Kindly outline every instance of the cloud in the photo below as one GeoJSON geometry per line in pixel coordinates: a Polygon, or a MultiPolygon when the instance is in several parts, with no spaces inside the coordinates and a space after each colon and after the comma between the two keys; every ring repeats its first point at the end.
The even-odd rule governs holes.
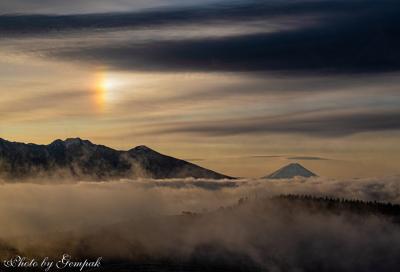
{"type": "Polygon", "coordinates": [[[329,137],[334,136],[343,136],[365,132],[374,132],[400,129],[400,112],[396,110],[390,111],[381,111],[371,112],[365,111],[344,111],[340,112],[330,111],[331,112],[318,111],[306,113],[290,114],[279,116],[272,116],[236,119],[229,119],[217,121],[199,122],[192,122],[188,123],[184,122],[179,122],[156,129],[158,133],[186,133],[213,136],[222,136],[244,134],[287,133],[295,133],[308,135],[329,137]]]}
{"type": "Polygon", "coordinates": [[[70,117],[83,115],[87,116],[94,115],[86,105],[86,108],[81,107],[82,104],[90,104],[93,99],[93,94],[86,90],[71,90],[62,92],[53,90],[54,91],[40,93],[32,96],[26,96],[16,99],[12,99],[0,103],[0,113],[1,115],[0,120],[8,121],[33,120],[37,121],[44,120],[54,117],[60,118],[66,116],[70,117]],[[71,113],[70,109],[71,105],[73,105],[81,110],[75,110],[71,113]]]}
{"type": "Polygon", "coordinates": [[[96,30],[103,29],[126,28],[132,29],[154,27],[185,25],[196,25],[212,23],[227,24],[237,21],[250,20],[260,20],[271,19],[282,16],[289,17],[293,17],[307,15],[317,15],[317,16],[348,13],[355,7],[363,8],[356,2],[327,1],[315,2],[304,1],[297,3],[290,1],[271,1],[267,2],[255,1],[219,1],[215,3],[205,1],[201,4],[180,5],[176,5],[159,8],[147,9],[139,11],[77,14],[62,15],[22,14],[12,14],[0,16],[0,30],[4,34],[23,34],[46,33],[54,31],[75,31],[85,29],[92,29],[96,30]]]}
{"type": "Polygon", "coordinates": [[[84,99],[90,97],[90,92],[83,90],[72,90],[74,91],[62,92],[57,92],[43,93],[35,95],[36,96],[25,97],[1,103],[1,107],[0,110],[1,114],[27,112],[32,112],[39,109],[48,108],[55,108],[65,104],[67,100],[68,101],[79,100],[84,99]]]}
{"type": "Polygon", "coordinates": [[[379,1],[357,1],[326,0],[322,1],[243,1],[230,3],[224,2],[210,4],[178,6],[122,13],[102,13],[59,15],[39,15],[29,14],[0,16],[0,29],[3,39],[9,35],[25,35],[73,32],[88,30],[159,29],[164,28],[168,33],[178,26],[217,27],[223,28],[238,23],[245,25],[255,21],[260,25],[258,33],[247,34],[243,31],[234,36],[190,38],[177,35],[175,39],[161,40],[150,34],[146,40],[140,42],[132,38],[128,41],[111,42],[100,45],[96,43],[86,46],[77,45],[70,47],[53,49],[50,53],[46,48],[44,54],[65,59],[81,61],[110,66],[116,69],[123,69],[139,71],[211,71],[256,72],[273,71],[287,73],[370,73],[397,71],[400,67],[400,58],[397,48],[400,46],[398,8],[396,1],[389,0],[379,1]],[[267,31],[265,26],[272,21],[276,22],[279,27],[273,31],[267,31]]]}
{"type": "MultiPolygon", "coordinates": [[[[193,4],[193,1],[181,0],[169,0],[167,4],[165,0],[137,0],[133,1],[119,0],[87,0],[83,1],[77,0],[71,0],[67,1],[61,0],[16,0],[12,1],[0,1],[0,12],[6,14],[12,14],[16,13],[21,14],[34,13],[38,14],[42,13],[49,14],[67,14],[80,13],[84,14],[87,13],[100,12],[121,11],[134,10],[162,6],[175,6],[181,4],[193,4]]],[[[214,1],[212,0],[203,0],[208,1],[214,1]]]]}
{"type": "Polygon", "coordinates": [[[162,187],[179,189],[182,188],[199,188],[209,190],[220,190],[226,188],[231,188],[238,187],[240,183],[234,182],[229,180],[225,181],[223,180],[219,182],[215,182],[214,180],[196,180],[188,179],[184,180],[174,179],[173,180],[163,181],[156,181],[149,183],[143,183],[143,186],[150,188],[153,188],[162,187]]]}
{"type": "MultiPolygon", "coordinates": [[[[214,23],[221,23],[239,20],[258,19],[270,18],[281,15],[286,9],[279,6],[270,4],[253,2],[248,3],[232,3],[234,4],[223,3],[211,5],[203,5],[153,9],[136,12],[120,12],[85,14],[57,15],[24,14],[20,15],[4,15],[0,16],[0,30],[5,34],[28,34],[26,35],[64,31],[76,31],[88,29],[96,30],[121,28],[136,29],[154,27],[175,26],[182,25],[214,23]]],[[[299,12],[291,12],[294,13],[311,13],[304,10],[299,10],[299,12]]]]}
{"type": "Polygon", "coordinates": [[[298,156],[294,157],[289,157],[286,159],[293,160],[331,160],[331,159],[319,157],[309,156],[298,156]]]}
{"type": "MultiPolygon", "coordinates": [[[[114,68],[141,71],[209,71],[253,72],[271,71],[287,73],[332,73],[336,74],[349,73],[373,73],[397,71],[400,67],[400,56],[397,49],[400,45],[398,7],[395,2],[387,0],[384,5],[371,1],[348,1],[321,1],[285,2],[281,5],[270,5],[264,4],[267,8],[260,7],[251,1],[248,8],[234,9],[226,15],[206,9],[205,14],[201,10],[193,10],[194,14],[189,13],[188,18],[179,12],[164,20],[163,16],[155,14],[156,23],[176,22],[176,18],[186,25],[197,20],[217,19],[223,21],[245,20],[249,17],[266,16],[292,16],[300,22],[297,28],[266,33],[241,34],[222,37],[182,38],[171,40],[160,40],[149,38],[148,42],[126,42],[118,44],[112,43],[101,46],[92,46],[77,48],[58,49],[48,55],[65,59],[76,60],[108,65],[114,68]],[[297,13],[305,13],[320,14],[323,18],[312,24],[303,24],[297,13]],[[330,14],[328,7],[332,9],[330,14]]],[[[116,24],[127,24],[128,20],[115,19],[116,24]]],[[[102,23],[88,23],[101,27],[102,23]]],[[[17,24],[10,23],[10,28],[14,25],[18,29],[17,24]]],[[[46,22],[37,24],[50,25],[46,22]]],[[[100,15],[93,15],[94,19],[100,15]]],[[[146,24],[146,20],[140,19],[146,24]]]]}
{"type": "Polygon", "coordinates": [[[251,155],[253,156],[249,156],[247,157],[254,158],[279,158],[283,156],[281,155],[251,155]]]}
{"type": "Polygon", "coordinates": [[[28,184],[1,184],[0,196],[3,201],[0,207],[0,218],[4,223],[0,226],[2,254],[8,249],[24,255],[30,252],[37,256],[55,256],[67,252],[75,257],[103,256],[105,266],[109,260],[120,265],[137,264],[144,260],[171,259],[179,263],[189,261],[193,258],[203,258],[201,263],[230,261],[226,263],[252,264],[277,271],[296,270],[308,271],[317,266],[319,271],[357,271],[375,271],[377,267],[387,271],[394,271],[398,266],[398,251],[400,244],[400,232],[398,226],[383,218],[342,213],[308,212],[297,205],[293,209],[268,202],[253,202],[230,209],[241,197],[263,199],[282,194],[306,194],[318,196],[330,196],[369,200],[388,201],[400,204],[400,189],[397,177],[333,180],[319,178],[272,181],[264,180],[236,180],[237,187],[223,187],[219,181],[201,180],[221,187],[220,191],[200,186],[190,179],[182,180],[136,180],[94,183],[85,183],[56,185],[56,179],[46,185],[28,184]],[[209,211],[201,216],[178,217],[182,211],[200,212],[209,211]]]}

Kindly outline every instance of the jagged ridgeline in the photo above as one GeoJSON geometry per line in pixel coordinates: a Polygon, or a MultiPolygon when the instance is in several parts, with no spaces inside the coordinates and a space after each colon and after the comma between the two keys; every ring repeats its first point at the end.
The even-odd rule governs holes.
{"type": "Polygon", "coordinates": [[[121,151],[110,148],[103,145],[96,145],[87,140],[83,140],[79,138],[69,138],[64,141],[57,140],[48,145],[27,144],[7,141],[0,138],[0,177],[4,180],[44,179],[49,178],[84,180],[103,180],[127,178],[152,178],[156,179],[175,178],[186,178],[190,177],[197,178],[218,179],[231,178],[231,177],[206,169],[192,163],[161,154],[145,146],[138,146],[127,151],[121,151]]]}

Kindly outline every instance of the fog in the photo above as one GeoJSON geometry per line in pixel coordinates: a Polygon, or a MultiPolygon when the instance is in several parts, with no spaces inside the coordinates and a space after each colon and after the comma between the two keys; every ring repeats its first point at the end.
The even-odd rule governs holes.
{"type": "Polygon", "coordinates": [[[380,217],[339,214],[309,213],[300,209],[296,212],[286,210],[281,206],[270,203],[260,208],[256,201],[283,194],[301,194],[400,203],[400,188],[399,177],[394,177],[342,180],[318,178],[287,180],[251,180],[247,179],[219,181],[187,179],[157,180],[129,180],[106,182],[84,182],[65,184],[3,183],[0,187],[0,239],[3,245],[0,253],[7,257],[13,252],[23,254],[56,256],[66,252],[78,256],[102,256],[106,259],[140,260],[144,256],[155,258],[173,258],[181,260],[190,259],[204,251],[214,258],[225,258],[249,260],[270,271],[305,270],[310,271],[310,267],[322,271],[340,270],[347,271],[357,270],[370,271],[377,269],[387,271],[394,270],[399,265],[400,239],[400,229],[398,225],[380,217]],[[244,197],[250,198],[249,204],[237,206],[238,200],[244,197]],[[188,215],[184,217],[177,217],[183,212],[201,213],[201,216],[188,215]]]}

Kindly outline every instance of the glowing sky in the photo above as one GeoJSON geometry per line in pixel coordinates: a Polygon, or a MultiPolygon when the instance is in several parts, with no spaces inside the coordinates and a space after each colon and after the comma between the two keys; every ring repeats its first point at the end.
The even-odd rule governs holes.
{"type": "Polygon", "coordinates": [[[51,1],[17,0],[0,2],[0,137],[14,141],[48,143],[57,138],[81,137],[119,149],[125,149],[144,144],[157,150],[233,176],[262,176],[289,162],[298,161],[323,176],[375,176],[400,174],[398,164],[400,157],[400,76],[400,36],[399,7],[395,1],[322,0],[278,1],[84,1],[51,1]]]}

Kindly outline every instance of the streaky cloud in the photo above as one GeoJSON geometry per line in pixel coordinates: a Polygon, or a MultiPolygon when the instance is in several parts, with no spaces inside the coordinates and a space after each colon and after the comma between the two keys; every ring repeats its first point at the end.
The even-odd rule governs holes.
{"type": "MultiPolygon", "coordinates": [[[[148,41],[140,42],[111,43],[101,46],[91,46],[75,48],[60,48],[48,53],[51,57],[107,65],[116,69],[142,71],[191,71],[210,72],[214,71],[237,72],[270,72],[298,74],[308,73],[327,74],[351,74],[392,72],[400,69],[400,56],[398,50],[400,43],[400,20],[397,15],[399,8],[393,1],[386,1],[381,6],[372,1],[356,8],[350,4],[356,5],[362,2],[353,1],[339,12],[333,7],[344,5],[344,1],[323,1],[316,2],[316,6],[330,4],[334,12],[313,24],[303,24],[301,18],[294,16],[299,20],[299,25],[296,29],[283,30],[270,33],[261,33],[233,35],[224,37],[180,38],[168,40],[158,40],[150,37],[148,41]]],[[[245,19],[244,14],[256,14],[261,11],[253,11],[254,7],[250,5],[249,10],[243,9],[237,15],[234,11],[229,15],[221,15],[220,20],[224,21],[245,19]]],[[[288,4],[294,2],[284,2],[295,10],[304,6],[304,10],[308,10],[310,2],[299,2],[293,7],[288,4]]],[[[291,15],[290,8],[273,14],[277,17],[287,14],[291,15]]],[[[316,7],[309,9],[318,14],[316,7]]],[[[185,18],[174,14],[173,18],[185,18]]],[[[118,18],[116,24],[122,23],[118,18]]],[[[192,20],[188,20],[183,24],[187,24],[192,20]]],[[[199,18],[205,18],[202,14],[199,18]]],[[[130,20],[121,20],[125,22],[130,20]]]]}
{"type": "Polygon", "coordinates": [[[286,159],[293,160],[331,160],[331,159],[319,157],[311,156],[297,156],[293,157],[289,157],[286,159]]]}
{"type": "Polygon", "coordinates": [[[270,19],[276,17],[284,16],[288,17],[305,15],[328,16],[337,15],[352,11],[355,8],[364,8],[356,1],[351,2],[335,1],[310,2],[306,1],[295,2],[289,1],[222,1],[215,3],[195,4],[183,6],[176,5],[171,7],[145,9],[140,11],[97,13],[75,14],[62,15],[54,14],[29,14],[29,12],[21,14],[7,14],[0,16],[0,30],[3,34],[21,34],[48,33],[54,31],[75,31],[85,29],[92,29],[131,28],[158,27],[176,25],[200,24],[209,23],[227,23],[240,20],[255,20],[270,19]]]}
{"type": "Polygon", "coordinates": [[[287,133],[302,134],[321,137],[337,137],[350,135],[365,132],[374,132],[400,129],[400,111],[394,110],[392,111],[387,111],[371,112],[367,111],[343,112],[315,112],[299,114],[291,114],[280,116],[270,116],[236,119],[231,119],[215,121],[191,123],[175,123],[167,127],[157,130],[158,133],[184,133],[214,136],[223,136],[245,134],[287,133]]]}

